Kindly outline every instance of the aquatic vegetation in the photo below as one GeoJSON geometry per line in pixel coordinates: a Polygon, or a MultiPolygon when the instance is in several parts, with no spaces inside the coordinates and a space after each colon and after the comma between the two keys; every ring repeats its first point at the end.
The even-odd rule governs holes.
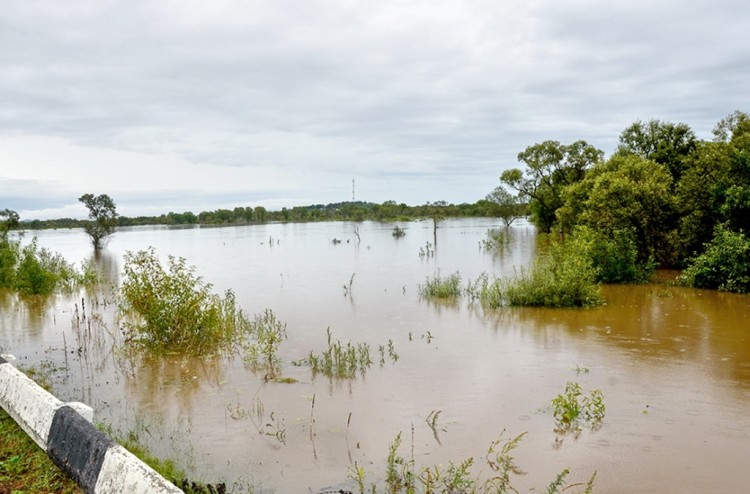
{"type": "Polygon", "coordinates": [[[434,257],[435,253],[433,244],[428,241],[427,241],[424,247],[420,247],[419,252],[419,257],[422,258],[427,258],[434,257]]]}
{"type": "Polygon", "coordinates": [[[406,234],[406,230],[401,228],[397,225],[393,227],[392,236],[395,238],[401,238],[405,236],[406,234]]]}
{"type": "Polygon", "coordinates": [[[36,237],[28,245],[21,247],[20,242],[9,238],[6,232],[0,231],[0,288],[9,288],[27,295],[41,295],[48,294],[58,289],[67,289],[86,284],[93,284],[95,280],[92,276],[90,265],[84,265],[84,271],[80,272],[60,255],[38,245],[36,237]]]}
{"type": "Polygon", "coordinates": [[[706,244],[704,252],[690,261],[681,278],[685,284],[698,288],[706,288],[741,293],[750,293],[750,237],[742,232],[734,232],[721,225],[715,229],[713,240],[706,244]]]}
{"type": "Polygon", "coordinates": [[[573,382],[567,382],[564,393],[558,395],[552,401],[553,411],[557,426],[557,430],[563,432],[574,430],[580,430],[582,424],[589,424],[593,427],[598,426],[601,422],[605,415],[606,408],[603,399],[602,391],[597,389],[593,390],[589,396],[584,396],[581,386],[577,383],[573,382]]]}
{"type": "Polygon", "coordinates": [[[195,266],[187,266],[185,258],[168,257],[168,270],[163,268],[153,248],[135,253],[129,251],[125,255],[124,279],[120,291],[120,311],[125,317],[135,315],[135,320],[124,320],[128,341],[140,344],[153,350],[186,352],[201,355],[229,349],[248,335],[252,327],[242,310],[237,308],[234,293],[228,289],[223,298],[211,292],[212,285],[203,281],[201,277],[195,275],[195,266]]]}
{"type": "Polygon", "coordinates": [[[488,229],[486,233],[486,238],[480,241],[480,247],[486,251],[491,252],[500,252],[509,246],[511,241],[511,236],[509,228],[503,228],[501,229],[488,229]]]}
{"type": "Polygon", "coordinates": [[[277,354],[279,346],[287,337],[286,324],[279,321],[272,310],[267,309],[261,314],[257,314],[253,322],[249,324],[249,338],[243,339],[242,343],[246,362],[250,364],[254,369],[263,368],[267,370],[269,379],[275,377],[279,369],[280,361],[277,354]]]}
{"type": "Polygon", "coordinates": [[[351,297],[352,295],[352,287],[354,279],[356,273],[352,273],[352,275],[349,280],[348,284],[343,285],[344,295],[344,296],[348,296],[351,297]]]}
{"type": "MultiPolygon", "coordinates": [[[[432,493],[502,494],[516,493],[520,492],[513,485],[513,476],[521,476],[527,474],[517,466],[511,454],[519,445],[526,432],[507,440],[503,440],[504,430],[500,435],[489,447],[484,459],[484,464],[478,472],[474,472],[475,460],[472,456],[458,463],[450,461],[447,468],[441,465],[433,465],[418,467],[415,462],[413,450],[414,432],[412,426],[412,452],[410,458],[404,458],[399,452],[402,442],[402,435],[400,431],[390,445],[385,467],[385,485],[367,482],[367,472],[356,460],[349,468],[349,479],[355,481],[360,494],[366,493],[408,494],[417,492],[432,493]]],[[[563,492],[576,492],[580,494],[592,494],[596,473],[595,471],[587,482],[567,484],[566,480],[570,474],[569,469],[563,469],[546,487],[543,492],[550,494],[559,494],[563,492]],[[573,487],[579,487],[583,490],[571,491],[573,487]]]]}
{"type": "Polygon", "coordinates": [[[327,349],[323,351],[321,355],[316,355],[311,351],[306,362],[311,366],[314,375],[319,373],[325,375],[330,378],[337,378],[350,379],[355,377],[358,371],[363,373],[372,363],[369,344],[361,343],[354,345],[348,342],[344,346],[339,340],[333,341],[330,328],[327,328],[327,349]]]}
{"type": "Polygon", "coordinates": [[[471,296],[478,298],[485,307],[495,308],[505,306],[583,307],[595,306],[603,302],[598,285],[595,281],[596,269],[587,255],[574,249],[572,244],[560,244],[554,243],[546,254],[540,254],[529,269],[520,268],[514,277],[495,280],[491,282],[486,276],[481,276],[469,289],[471,296]]]}
{"type": "Polygon", "coordinates": [[[461,284],[461,277],[458,271],[446,277],[441,277],[439,270],[433,277],[427,277],[424,283],[418,286],[419,294],[424,297],[443,298],[459,297],[462,293],[461,284]]]}

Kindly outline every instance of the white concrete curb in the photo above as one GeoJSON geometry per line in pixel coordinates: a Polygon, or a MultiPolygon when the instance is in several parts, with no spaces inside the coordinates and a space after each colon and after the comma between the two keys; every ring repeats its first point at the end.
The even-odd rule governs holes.
{"type": "Polygon", "coordinates": [[[77,482],[86,493],[103,494],[131,492],[138,493],[170,494],[183,492],[91,424],[93,413],[90,407],[78,402],[66,404],[46,391],[0,356],[0,405],[39,446],[46,452],[55,464],[77,482]]]}

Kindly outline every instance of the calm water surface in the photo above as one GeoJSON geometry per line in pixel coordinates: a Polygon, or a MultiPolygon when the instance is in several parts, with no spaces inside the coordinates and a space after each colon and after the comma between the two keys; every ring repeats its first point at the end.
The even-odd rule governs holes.
{"type": "MultiPolygon", "coordinates": [[[[239,305],[250,315],[271,309],[287,324],[288,340],[282,344],[283,374],[299,381],[291,384],[267,382],[237,359],[127,358],[123,351],[111,297],[85,292],[33,302],[0,292],[0,348],[16,357],[16,366],[44,371],[60,399],[84,401],[95,408],[96,418],[122,433],[132,431],[158,454],[171,457],[199,479],[238,482],[271,492],[308,492],[345,481],[354,462],[366,470],[368,483],[383,480],[389,443],[402,431],[402,456],[410,458],[412,447],[417,467],[455,463],[474,456],[478,474],[489,444],[505,429],[505,438],[528,432],[513,456],[526,474],[513,480],[518,490],[543,489],[563,467],[571,470],[570,482],[584,482],[597,471],[595,492],[746,492],[750,483],[750,297],[660,285],[603,287],[608,305],[590,310],[507,309],[487,312],[463,299],[450,304],[420,299],[417,285],[438,271],[444,275],[459,271],[465,283],[484,272],[501,277],[528,263],[535,249],[536,231],[525,223],[513,224],[510,243],[498,254],[479,248],[488,228],[498,226],[487,220],[444,220],[434,239],[431,222],[402,223],[408,234],[399,240],[391,235],[393,224],[367,223],[278,224],[207,229],[134,228],[118,232],[98,262],[111,281],[119,281],[124,253],[153,246],[160,256],[182,256],[219,292],[234,289],[239,305]],[[326,347],[326,329],[343,342],[370,343],[376,362],[363,376],[351,381],[332,381],[291,363],[326,347]],[[555,433],[550,402],[571,380],[580,383],[585,393],[601,388],[608,411],[600,430],[561,436],[555,433]],[[391,340],[399,358],[379,365],[376,349],[391,340]],[[437,436],[425,421],[431,411],[439,411],[437,436]],[[435,255],[420,257],[420,249],[436,242],[435,255]],[[84,299],[87,321],[75,325],[76,309],[80,318],[84,299]],[[352,282],[350,296],[342,288],[352,282]]],[[[93,255],[81,230],[38,231],[39,242],[78,263],[93,255]]]]}

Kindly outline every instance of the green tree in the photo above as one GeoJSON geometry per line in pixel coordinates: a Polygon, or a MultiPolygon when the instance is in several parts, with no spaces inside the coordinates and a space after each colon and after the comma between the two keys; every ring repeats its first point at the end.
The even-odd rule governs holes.
{"type": "Polygon", "coordinates": [[[750,133],[750,115],[744,112],[738,110],[724,118],[717,123],[713,130],[714,138],[714,142],[730,142],[737,138],[741,137],[742,135],[750,133]]]}
{"type": "Polygon", "coordinates": [[[577,141],[569,145],[563,145],[556,141],[549,140],[528,147],[518,155],[518,160],[526,164],[525,172],[517,168],[504,171],[500,178],[501,182],[518,192],[522,199],[528,198],[533,222],[546,233],[550,232],[556,221],[556,211],[563,205],[562,192],[564,188],[583,179],[588,169],[603,159],[603,152],[582,140],[577,141]]]}
{"type": "Polygon", "coordinates": [[[507,229],[515,220],[523,215],[523,204],[520,203],[519,197],[511,194],[503,186],[498,186],[486,196],[486,201],[492,204],[492,214],[500,218],[503,222],[507,229]]]}
{"type": "Polygon", "coordinates": [[[685,167],[685,160],[695,149],[698,142],[693,132],[687,124],[679,123],[663,122],[659,120],[651,120],[645,123],[638,120],[623,131],[620,136],[617,153],[626,155],[633,154],[666,166],[673,178],[674,185],[680,179],[685,167]]]}
{"type": "Polygon", "coordinates": [[[634,240],[638,248],[638,260],[647,264],[652,258],[664,265],[672,265],[673,259],[676,223],[674,200],[671,190],[672,177],[664,166],[635,155],[617,155],[591,169],[584,180],[565,190],[566,204],[560,211],[561,221],[567,225],[587,225],[612,236],[618,231],[634,232],[634,240]]]}
{"type": "Polygon", "coordinates": [[[9,230],[18,226],[20,217],[17,212],[9,209],[0,210],[0,234],[7,233],[9,230]]]}
{"type": "Polygon", "coordinates": [[[679,223],[678,259],[684,260],[694,256],[702,251],[713,236],[716,225],[725,220],[722,208],[731,177],[732,148],[725,142],[702,142],[687,161],[687,167],[675,190],[676,205],[680,216],[679,223]]]}
{"type": "Polygon", "coordinates": [[[254,213],[255,221],[260,223],[264,223],[266,220],[267,212],[266,208],[265,208],[261,206],[256,206],[254,209],[254,213]]]}
{"type": "Polygon", "coordinates": [[[704,253],[691,260],[690,264],[683,274],[683,278],[686,283],[694,287],[716,289],[741,293],[750,293],[750,238],[741,232],[731,232],[722,225],[718,225],[713,239],[707,244],[704,253]]]}
{"type": "Polygon", "coordinates": [[[92,194],[85,194],[78,199],[89,209],[89,221],[85,222],[83,227],[85,232],[89,235],[93,246],[95,250],[99,250],[103,248],[109,236],[113,235],[117,228],[117,220],[118,216],[115,203],[108,195],[104,194],[96,196],[92,194]]]}

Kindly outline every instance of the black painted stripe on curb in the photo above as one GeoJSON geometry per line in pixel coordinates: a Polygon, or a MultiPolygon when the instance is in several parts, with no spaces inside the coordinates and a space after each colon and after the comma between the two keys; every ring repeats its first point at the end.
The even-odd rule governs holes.
{"type": "Polygon", "coordinates": [[[56,411],[50,429],[48,440],[48,454],[54,463],[80,485],[85,492],[95,492],[95,488],[107,450],[116,443],[107,436],[98,430],[71,407],[63,406],[56,411]]]}

